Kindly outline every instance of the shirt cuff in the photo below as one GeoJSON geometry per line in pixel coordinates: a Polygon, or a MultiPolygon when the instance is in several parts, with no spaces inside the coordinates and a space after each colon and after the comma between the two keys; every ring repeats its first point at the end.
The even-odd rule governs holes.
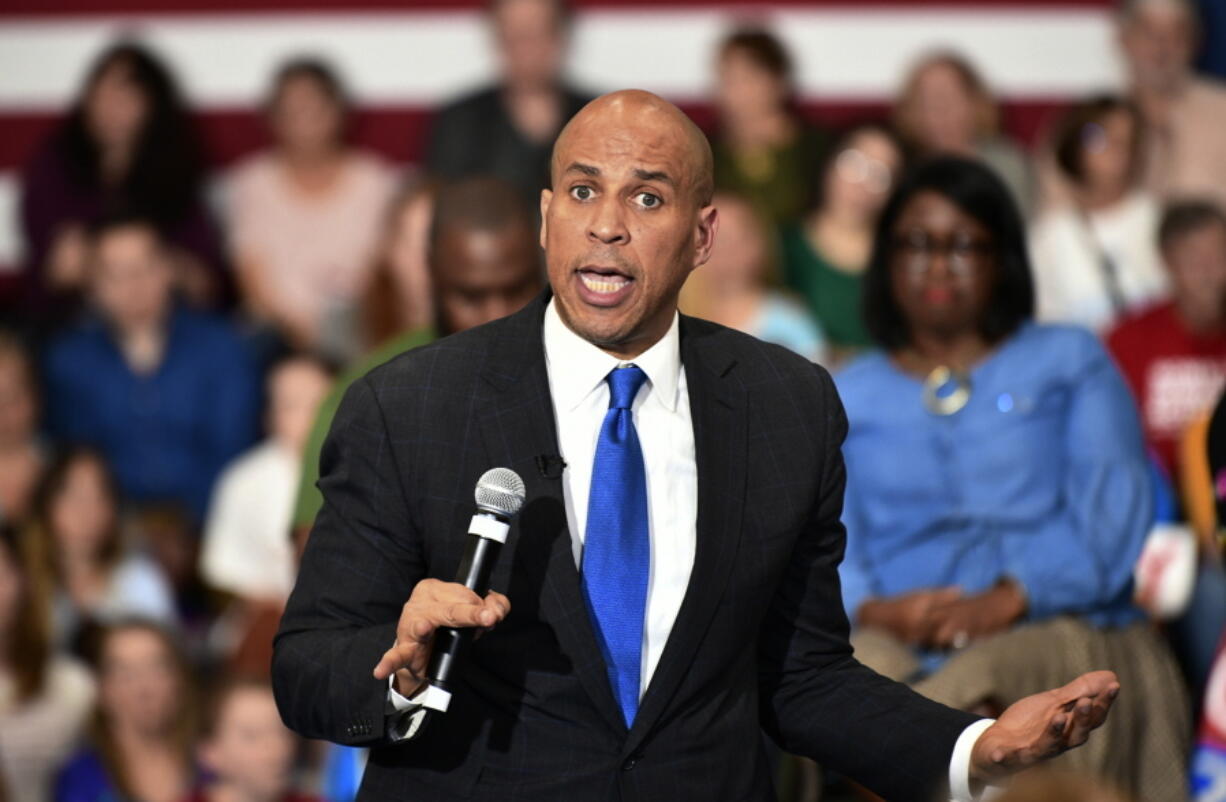
{"type": "Polygon", "coordinates": [[[407,698],[394,689],[394,672],[389,678],[387,705],[385,710],[387,735],[393,742],[411,739],[417,734],[425,717],[426,709],[421,705],[429,686],[411,697],[407,698]]]}
{"type": "Polygon", "coordinates": [[[968,726],[961,734],[956,742],[950,761],[949,770],[949,783],[951,794],[951,802],[978,802],[992,798],[988,793],[994,789],[985,789],[984,794],[978,796],[972,793],[970,786],[970,771],[973,748],[982,734],[995,723],[995,719],[982,719],[968,726]]]}

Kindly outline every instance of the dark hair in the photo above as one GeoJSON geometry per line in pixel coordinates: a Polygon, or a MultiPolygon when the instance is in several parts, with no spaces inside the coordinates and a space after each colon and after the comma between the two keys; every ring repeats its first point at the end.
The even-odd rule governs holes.
{"type": "Polygon", "coordinates": [[[184,218],[198,202],[205,167],[203,149],[193,122],[186,109],[174,79],[165,66],[146,48],[134,42],[121,42],[105,50],[95,62],[78,98],[53,142],[74,181],[91,190],[100,188],[102,180],[99,149],[89,129],[86,112],[87,101],[101,77],[115,67],[124,68],[147,102],[146,118],[136,144],[131,164],[121,183],[118,201],[164,224],[172,224],[184,218]]]}
{"type": "Polygon", "coordinates": [[[1158,240],[1160,248],[1165,249],[1171,245],[1174,240],[1205,227],[1216,225],[1226,229],[1226,212],[1212,201],[1200,199],[1187,199],[1170,203],[1164,210],[1159,227],[1158,240]]]}
{"type": "Polygon", "coordinates": [[[95,463],[101,471],[104,490],[112,504],[114,516],[106,535],[100,556],[103,563],[108,569],[114,566],[122,555],[122,542],[119,519],[120,496],[117,483],[111,468],[101,453],[89,447],[77,445],[68,447],[58,452],[44,474],[35,493],[34,510],[34,522],[38,536],[42,541],[43,555],[47,575],[51,577],[61,576],[56,558],[59,550],[55,542],[55,534],[52,523],[52,508],[57,498],[66,485],[69,472],[78,462],[87,461],[95,463]]]}
{"type": "Polygon", "coordinates": [[[0,326],[0,360],[8,358],[16,361],[29,393],[36,406],[36,414],[38,414],[37,406],[43,396],[40,376],[35,362],[35,358],[29,342],[25,337],[10,328],[0,326]]]}
{"type": "Polygon", "coordinates": [[[1144,131],[1139,111],[1132,102],[1114,95],[1100,95],[1074,106],[1061,119],[1056,128],[1054,136],[1054,154],[1056,163],[1064,175],[1078,184],[1085,178],[1083,154],[1086,126],[1099,124],[1110,115],[1120,112],[1127,113],[1133,124],[1133,138],[1130,156],[1130,171],[1133,181],[1139,177],[1141,168],[1144,131]]]}
{"type": "Polygon", "coordinates": [[[0,522],[0,560],[7,559],[13,564],[20,577],[22,588],[15,617],[12,623],[12,633],[3,642],[7,652],[4,656],[14,674],[16,700],[24,703],[44,690],[51,651],[50,614],[47,594],[38,581],[39,577],[30,548],[30,537],[21,537],[12,524],[0,522]]]}
{"type": "Polygon", "coordinates": [[[741,51],[754,63],[784,82],[790,83],[793,75],[793,65],[790,55],[779,38],[765,28],[745,27],[734,31],[726,36],[719,46],[719,53],[722,58],[734,50],[741,51]]]}
{"type": "Polygon", "coordinates": [[[887,350],[896,350],[910,343],[910,327],[894,296],[891,278],[894,225],[916,194],[927,191],[939,194],[984,226],[991,235],[995,255],[997,278],[979,329],[986,340],[995,343],[1008,336],[1033,315],[1034,288],[1027,251],[1024,224],[1010,191],[994,172],[979,161],[959,157],[941,156],[922,163],[905,175],[884,207],[877,225],[872,253],[864,279],[863,304],[866,326],[876,342],[887,350]]]}
{"type": "Polygon", "coordinates": [[[288,83],[298,79],[305,79],[315,82],[322,91],[346,113],[350,107],[349,96],[336,70],[326,61],[320,58],[311,56],[305,56],[292,59],[282,64],[278,69],[273,79],[266,106],[270,109],[278,102],[288,83]]]}
{"type": "Polygon", "coordinates": [[[452,229],[500,230],[509,226],[518,225],[530,230],[535,226],[532,211],[519,191],[501,179],[485,176],[474,176],[443,185],[436,193],[428,240],[431,251],[435,248],[443,232],[452,229]]]}
{"type": "Polygon", "coordinates": [[[823,154],[817,172],[817,179],[813,188],[811,201],[808,207],[811,211],[820,208],[825,204],[825,185],[829,173],[835,166],[839,155],[848,148],[852,141],[865,134],[877,134],[887,139],[895,148],[900,156],[900,171],[905,168],[908,155],[908,149],[893,127],[887,123],[873,120],[868,120],[854,124],[840,132],[823,154]]]}
{"type": "Polygon", "coordinates": [[[161,245],[165,240],[165,232],[159,221],[144,213],[127,206],[107,210],[90,221],[86,229],[87,240],[94,246],[104,237],[121,229],[136,228],[147,228],[154,236],[156,241],[161,245]]]}

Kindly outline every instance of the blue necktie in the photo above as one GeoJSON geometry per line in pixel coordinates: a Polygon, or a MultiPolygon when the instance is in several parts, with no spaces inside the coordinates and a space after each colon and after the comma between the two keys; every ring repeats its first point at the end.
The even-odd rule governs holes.
{"type": "Polygon", "coordinates": [[[593,465],[582,565],[582,588],[606,664],[611,686],[628,728],[632,723],[638,707],[641,670],[641,652],[650,561],[650,547],[646,479],[643,457],[633,420],[632,404],[647,375],[634,365],[612,370],[607,378],[610,391],[610,406],[601,428],[593,465]]]}

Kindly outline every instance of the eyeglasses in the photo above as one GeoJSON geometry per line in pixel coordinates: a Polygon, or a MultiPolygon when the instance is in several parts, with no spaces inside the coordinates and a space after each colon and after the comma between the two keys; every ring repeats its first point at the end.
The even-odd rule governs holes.
{"type": "Polygon", "coordinates": [[[894,236],[892,248],[908,273],[916,277],[926,275],[931,268],[934,256],[939,253],[945,256],[948,269],[953,277],[968,278],[985,258],[995,251],[993,243],[986,239],[959,232],[947,238],[935,238],[922,231],[912,231],[894,236]]]}

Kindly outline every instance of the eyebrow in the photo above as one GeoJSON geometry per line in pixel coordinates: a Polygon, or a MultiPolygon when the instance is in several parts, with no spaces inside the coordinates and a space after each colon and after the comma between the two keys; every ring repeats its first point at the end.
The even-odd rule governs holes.
{"type": "Polygon", "coordinates": [[[676,183],[666,172],[660,171],[651,171],[640,169],[635,169],[634,173],[639,180],[646,181],[657,181],[665,183],[675,187],[676,183]]]}
{"type": "Polygon", "coordinates": [[[577,162],[573,162],[566,168],[565,172],[578,172],[590,176],[599,176],[601,172],[597,167],[577,162]]]}

